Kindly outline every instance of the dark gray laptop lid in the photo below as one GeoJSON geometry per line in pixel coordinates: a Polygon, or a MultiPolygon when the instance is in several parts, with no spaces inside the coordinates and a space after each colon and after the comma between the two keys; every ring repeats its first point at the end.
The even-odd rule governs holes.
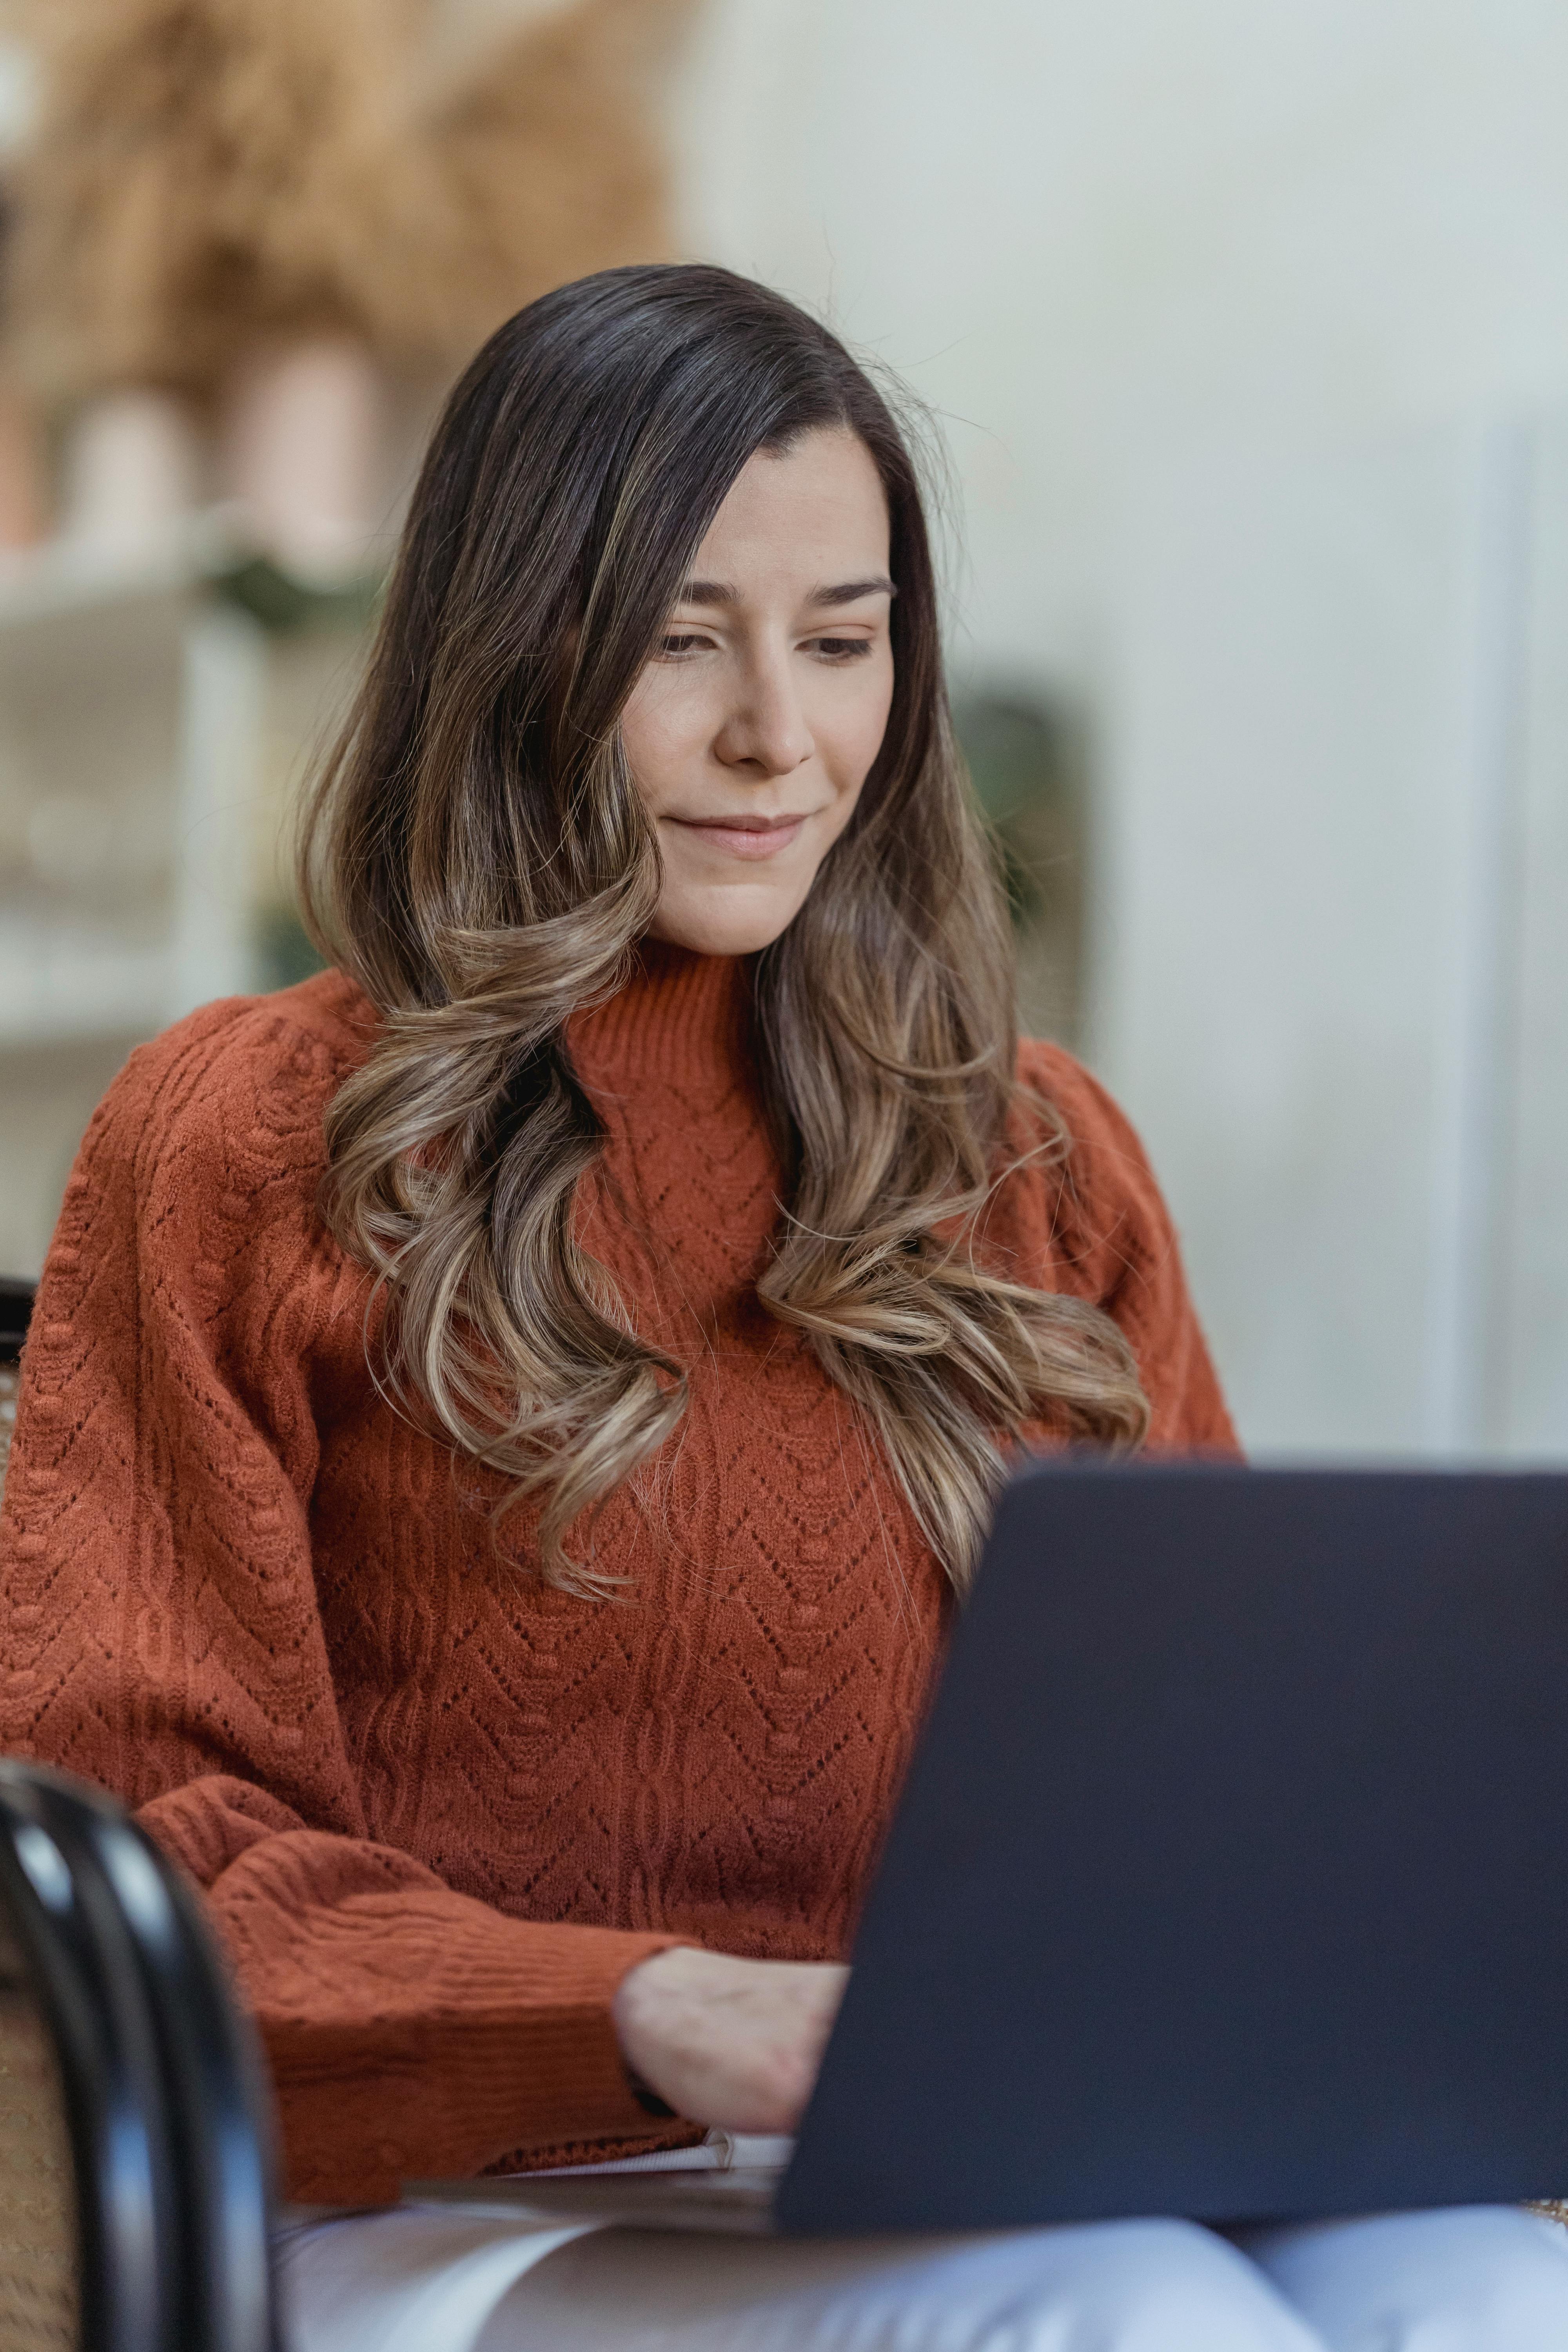
{"type": "Polygon", "coordinates": [[[791,2230],[968,2229],[1155,2211],[1230,2221],[1525,2198],[1568,2190],[1568,1476],[1265,1472],[1202,1465],[1116,1469],[1068,1464],[1030,1469],[1007,1489],[863,1919],[850,1987],[777,2209],[791,2230]]]}

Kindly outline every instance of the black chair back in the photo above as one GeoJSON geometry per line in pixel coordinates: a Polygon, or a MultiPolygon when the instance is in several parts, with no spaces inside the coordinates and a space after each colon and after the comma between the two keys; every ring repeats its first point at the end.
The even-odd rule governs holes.
{"type": "Polygon", "coordinates": [[[19,1360],[32,1310],[35,1285],[22,1278],[0,1276],[0,1487],[3,1487],[17,1397],[19,1360]]]}
{"type": "Polygon", "coordinates": [[[0,1362],[15,1363],[17,1360],[27,1330],[36,1287],[33,1282],[24,1277],[0,1276],[0,1362]]]}
{"type": "MultiPolygon", "coordinates": [[[[75,2332],[81,2352],[277,2352],[269,2242],[273,2211],[270,2116],[262,2064],[192,1895],[155,1846],[110,1797],[87,1784],[33,1763],[0,1759],[0,1903],[12,1944],[3,1998],[24,2048],[29,1995],[52,2044],[74,2179],[75,2332]]],[[[18,2308],[16,2349],[51,2338],[26,2334],[18,2308]]]]}

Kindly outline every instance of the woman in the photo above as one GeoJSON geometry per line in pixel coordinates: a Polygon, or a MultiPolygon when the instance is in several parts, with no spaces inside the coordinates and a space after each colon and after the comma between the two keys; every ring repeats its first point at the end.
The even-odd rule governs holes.
{"type": "MultiPolygon", "coordinates": [[[[498,332],[453,394],[423,470],[366,685],[307,814],[305,900],[336,969],[279,997],[211,1006],[132,1058],[87,1137],[40,1292],[6,1502],[12,1660],[5,1739],[112,1785],[204,1886],[271,2054],[291,2194],[337,2205],[390,2200],[402,2179],[552,2166],[795,2124],[833,2018],[855,1913],[1007,1448],[1063,1439],[1225,1449],[1234,1443],[1154,1181],[1120,1113],[1061,1052],[1015,1043],[1006,930],[946,726],[932,571],[914,470],[888,405],[830,334],[775,295],[711,268],[612,271],[546,297],[498,332]]],[[[1320,2338],[1258,2264],[1184,2223],[1037,2233],[947,2259],[919,2246],[892,2261],[750,2248],[704,2341],[738,2343],[763,2272],[789,2308],[779,2340],[868,2341],[865,2295],[945,2344],[976,2293],[1026,2315],[1019,2342],[1281,2347],[1364,2342],[1429,2222],[1328,2260],[1317,2240],[1263,2249],[1300,2305],[1351,2294],[1351,2328],[1320,2338]]],[[[1444,2342],[1500,2345],[1531,2295],[1568,2323],[1568,2263],[1542,2224],[1509,2215],[1472,2218],[1462,2293],[1493,2314],[1444,2342]]],[[[610,2239],[550,2257],[509,2299],[500,2342],[620,2341],[610,2239]],[[572,2334],[548,2283],[570,2259],[572,2334]]],[[[626,2326],[652,2325],[692,2262],[711,2302],[721,2258],[697,2240],[657,2255],[626,2326]]],[[[351,2272],[377,2223],[337,2223],[312,2243],[351,2272]]]]}

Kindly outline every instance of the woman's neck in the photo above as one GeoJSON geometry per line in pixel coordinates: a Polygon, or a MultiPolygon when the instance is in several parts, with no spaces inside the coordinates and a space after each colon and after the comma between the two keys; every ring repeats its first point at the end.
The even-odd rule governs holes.
{"type": "Polygon", "coordinates": [[[574,1016],[567,1028],[577,1071],[591,1090],[638,1091],[650,1087],[701,1088],[749,1080],[754,1062],[752,1049],[750,964],[747,959],[707,956],[647,939],[638,947],[635,968],[625,986],[606,1003],[574,1016]]]}

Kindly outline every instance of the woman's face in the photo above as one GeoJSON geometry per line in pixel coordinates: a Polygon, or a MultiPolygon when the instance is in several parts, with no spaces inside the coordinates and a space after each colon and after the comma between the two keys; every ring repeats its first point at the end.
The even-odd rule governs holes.
{"type": "Polygon", "coordinates": [[[883,739],[892,692],[889,512],[879,473],[862,441],[845,429],[808,432],[781,455],[754,454],[738,476],[702,542],[690,576],[627,703],[621,726],[630,769],[659,840],[665,876],[652,935],[703,954],[744,954],[764,948],[784,931],[802,906],[824,856],[847,824],[883,739]]]}

